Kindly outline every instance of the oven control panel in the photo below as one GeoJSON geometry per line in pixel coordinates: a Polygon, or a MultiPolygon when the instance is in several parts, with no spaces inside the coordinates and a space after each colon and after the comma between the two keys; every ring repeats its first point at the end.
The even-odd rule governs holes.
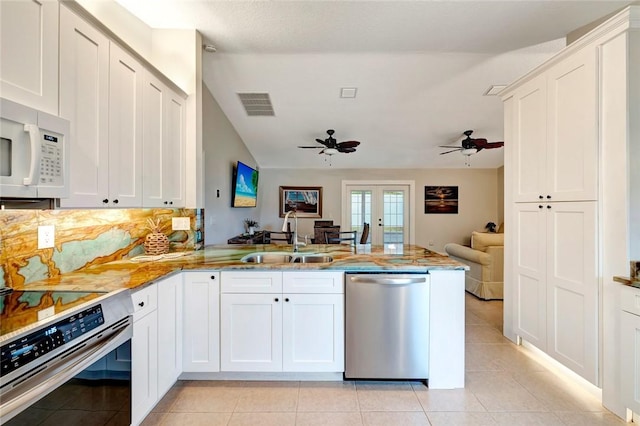
{"type": "Polygon", "coordinates": [[[88,333],[104,324],[102,305],[98,304],[72,315],[34,332],[3,345],[0,349],[1,354],[0,358],[1,372],[1,377],[16,370],[22,366],[88,333]]]}

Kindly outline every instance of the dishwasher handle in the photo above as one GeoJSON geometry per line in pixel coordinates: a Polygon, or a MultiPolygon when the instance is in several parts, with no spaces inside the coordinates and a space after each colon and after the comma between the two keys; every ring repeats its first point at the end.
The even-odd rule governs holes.
{"type": "Polygon", "coordinates": [[[379,284],[388,285],[402,285],[413,284],[426,283],[428,279],[424,276],[409,277],[403,276],[398,277],[390,276],[360,275],[357,275],[355,276],[350,276],[349,278],[350,282],[357,283],[379,284]]]}

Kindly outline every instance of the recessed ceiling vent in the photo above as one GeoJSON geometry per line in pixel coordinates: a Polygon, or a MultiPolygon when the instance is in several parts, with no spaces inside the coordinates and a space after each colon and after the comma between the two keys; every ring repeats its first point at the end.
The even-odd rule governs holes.
{"type": "Polygon", "coordinates": [[[275,115],[271,101],[268,93],[237,93],[245,109],[248,116],[273,116],[275,115]]]}

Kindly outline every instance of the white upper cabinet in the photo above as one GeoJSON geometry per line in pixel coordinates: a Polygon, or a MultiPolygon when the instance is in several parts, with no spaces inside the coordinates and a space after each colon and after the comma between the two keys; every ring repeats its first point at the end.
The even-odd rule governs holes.
{"type": "Polygon", "coordinates": [[[70,182],[70,197],[61,200],[62,207],[100,207],[108,195],[109,185],[108,164],[109,142],[109,40],[95,28],[63,6],[60,10],[60,115],[71,122],[69,178],[70,182]]]}
{"type": "Polygon", "coordinates": [[[1,1],[0,6],[0,96],[11,100],[58,116],[58,21],[59,5],[57,1],[1,1]]]}
{"type": "Polygon", "coordinates": [[[142,207],[142,128],[143,68],[141,64],[117,45],[111,42],[110,51],[110,62],[109,125],[109,199],[116,207],[142,207]]]}
{"type": "Polygon", "coordinates": [[[597,101],[598,83],[596,72],[596,50],[584,49],[553,66],[520,86],[513,94],[514,121],[513,126],[514,160],[514,202],[597,200],[597,159],[598,135],[597,131],[598,111],[597,101]]]}
{"type": "Polygon", "coordinates": [[[71,120],[70,198],[61,199],[61,206],[65,208],[127,207],[184,207],[185,99],[156,77],[137,60],[92,25],[63,5],[60,10],[60,116],[71,120]]]}
{"type": "Polygon", "coordinates": [[[598,82],[596,70],[596,49],[585,48],[555,65],[548,72],[547,80],[548,110],[547,145],[546,161],[547,167],[547,180],[545,197],[550,196],[550,201],[592,201],[597,199],[598,147],[598,82]]]}
{"type": "Polygon", "coordinates": [[[184,164],[185,122],[184,99],[171,90],[157,78],[147,71],[145,75],[143,101],[143,206],[148,207],[170,207],[175,208],[184,206],[184,164]]]}

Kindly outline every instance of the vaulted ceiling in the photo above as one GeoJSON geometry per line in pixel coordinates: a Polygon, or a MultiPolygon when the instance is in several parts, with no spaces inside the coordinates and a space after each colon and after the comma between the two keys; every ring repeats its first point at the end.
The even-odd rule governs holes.
{"type": "MultiPolygon", "coordinates": [[[[490,86],[509,84],[560,50],[567,34],[631,3],[627,1],[566,1],[560,0],[514,1],[315,1],[117,0],[152,28],[195,28],[201,32],[205,41],[216,46],[216,53],[205,53],[203,59],[203,80],[251,152],[261,168],[406,168],[467,167],[464,156],[456,152],[444,156],[439,145],[460,144],[463,130],[474,129],[473,136],[495,141],[503,140],[502,102],[499,97],[483,95],[490,86]],[[362,142],[354,154],[318,155],[319,149],[298,149],[299,145],[314,146],[316,138],[326,139],[326,129],[334,129],[337,141],[356,140],[362,142]],[[274,116],[248,116],[237,93],[269,93],[274,111],[274,116]],[[356,98],[340,98],[341,88],[357,88],[356,98]]],[[[471,168],[494,168],[503,164],[503,149],[482,150],[469,158],[471,168]]]]}

